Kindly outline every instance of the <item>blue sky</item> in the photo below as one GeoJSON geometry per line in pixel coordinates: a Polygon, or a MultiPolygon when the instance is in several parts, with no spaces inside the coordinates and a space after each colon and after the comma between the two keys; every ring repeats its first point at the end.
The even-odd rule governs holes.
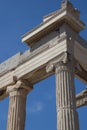
{"type": "MultiPolygon", "coordinates": [[[[56,10],[60,7],[61,0],[31,0],[33,1],[27,0],[7,0],[9,1],[4,0],[0,0],[0,63],[12,56],[20,51],[23,52],[29,48],[25,44],[21,42],[21,36],[28,31],[37,25],[42,22],[43,16],[48,14],[56,10]]],[[[56,111],[55,92],[55,76],[53,76],[46,79],[44,80],[35,85],[34,86],[34,90],[29,94],[28,94],[26,111],[27,110],[26,122],[26,126],[25,130],[56,130],[56,111]]],[[[9,100],[8,98],[0,102],[0,130],[6,130],[7,120],[8,106],[9,100]]],[[[81,18],[85,23],[87,25],[87,0],[81,1],[83,0],[71,0],[75,7],[79,9],[81,13],[81,18]]],[[[87,107],[83,107],[79,109],[78,108],[80,123],[80,130],[86,130],[87,128],[87,107]]],[[[75,85],[76,91],[77,93],[85,89],[86,85],[79,81],[80,80],[75,79],[75,85]]],[[[82,32],[81,31],[81,36],[87,40],[87,26],[86,29],[82,32]]]]}

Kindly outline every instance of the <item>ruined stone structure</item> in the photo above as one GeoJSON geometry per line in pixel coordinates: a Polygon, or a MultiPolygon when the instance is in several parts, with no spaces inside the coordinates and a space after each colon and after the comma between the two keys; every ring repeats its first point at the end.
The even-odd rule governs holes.
{"type": "Polygon", "coordinates": [[[87,84],[87,41],[84,40],[78,33],[84,29],[85,29],[85,25],[80,19],[80,12],[76,9],[73,6],[69,1],[65,1],[61,3],[61,7],[59,10],[52,13],[48,15],[43,18],[43,22],[38,26],[29,32],[25,34],[22,38],[22,41],[26,43],[30,48],[30,50],[29,50],[24,53],[23,54],[19,53],[7,60],[1,64],[0,65],[0,100],[1,100],[6,97],[9,96],[9,106],[8,121],[7,130],[24,130],[25,125],[26,105],[26,98],[28,93],[30,93],[33,88],[33,85],[38,82],[51,75],[54,74],[56,75],[56,95],[57,117],[57,130],[79,130],[79,125],[78,114],[76,110],[76,108],[80,107],[84,105],[87,105],[87,90],[84,91],[80,94],[76,95],[75,93],[74,78],[75,76],[87,84]]]}

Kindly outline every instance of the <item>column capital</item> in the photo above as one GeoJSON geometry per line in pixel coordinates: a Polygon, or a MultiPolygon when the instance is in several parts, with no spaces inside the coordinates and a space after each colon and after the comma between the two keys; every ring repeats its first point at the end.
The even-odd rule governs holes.
{"type": "Polygon", "coordinates": [[[61,67],[69,63],[72,63],[72,66],[75,66],[75,61],[74,57],[67,52],[64,52],[52,60],[50,61],[49,62],[46,67],[46,69],[47,73],[51,71],[55,71],[55,68],[61,66],[61,67]]]}
{"type": "MultiPolygon", "coordinates": [[[[13,85],[8,86],[7,89],[7,93],[11,96],[17,95],[24,93],[24,92],[27,93],[33,89],[32,85],[27,82],[29,81],[25,80],[20,80],[18,81],[13,85]],[[21,92],[18,91],[19,89],[20,91],[21,92]],[[22,91],[23,91],[23,92],[22,93],[22,91]]],[[[23,94],[23,95],[24,95],[25,94],[23,94]]]]}
{"type": "Polygon", "coordinates": [[[32,86],[29,84],[27,80],[20,80],[18,81],[13,85],[7,87],[7,93],[8,93],[10,98],[8,99],[10,99],[9,106],[8,121],[7,130],[24,130],[25,125],[26,111],[26,100],[28,92],[32,90],[32,86]]]}

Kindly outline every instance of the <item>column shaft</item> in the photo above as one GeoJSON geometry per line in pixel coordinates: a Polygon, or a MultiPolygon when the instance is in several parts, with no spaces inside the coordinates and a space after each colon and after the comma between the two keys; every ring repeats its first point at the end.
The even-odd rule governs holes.
{"type": "Polygon", "coordinates": [[[57,113],[57,130],[78,130],[78,119],[77,115],[78,117],[76,110],[75,94],[74,85],[74,70],[71,62],[67,61],[69,62],[65,63],[61,62],[55,66],[56,76],[56,97],[57,113]]]}
{"type": "Polygon", "coordinates": [[[26,109],[26,97],[27,93],[25,89],[20,89],[10,92],[9,96],[10,96],[9,108],[8,119],[8,123],[7,130],[24,130],[25,124],[26,109]]]}

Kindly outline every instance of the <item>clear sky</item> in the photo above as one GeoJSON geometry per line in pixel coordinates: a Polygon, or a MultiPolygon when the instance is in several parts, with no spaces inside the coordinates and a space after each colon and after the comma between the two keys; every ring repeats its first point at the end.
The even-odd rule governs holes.
{"type": "MultiPolygon", "coordinates": [[[[25,44],[21,42],[21,36],[28,31],[37,25],[42,22],[43,16],[48,14],[56,10],[60,7],[61,0],[0,0],[0,63],[12,56],[20,51],[23,52],[29,48],[25,45],[25,44]]],[[[55,93],[55,75],[51,77],[42,81],[34,86],[34,90],[28,95],[27,102],[27,108],[26,106],[27,113],[26,122],[26,126],[25,130],[56,130],[56,112],[55,93]]],[[[0,102],[0,130],[6,130],[7,120],[8,106],[9,100],[8,98],[0,102]]],[[[87,0],[71,0],[75,7],[79,9],[81,13],[81,18],[85,23],[87,25],[87,0]]],[[[87,107],[83,107],[79,109],[78,108],[80,123],[80,130],[86,130],[87,128],[87,107]]],[[[79,81],[80,80],[75,79],[75,83],[76,93],[80,92],[86,88],[86,85],[79,81]]],[[[81,31],[81,36],[87,40],[87,26],[86,29],[82,32],[81,31]]]]}

